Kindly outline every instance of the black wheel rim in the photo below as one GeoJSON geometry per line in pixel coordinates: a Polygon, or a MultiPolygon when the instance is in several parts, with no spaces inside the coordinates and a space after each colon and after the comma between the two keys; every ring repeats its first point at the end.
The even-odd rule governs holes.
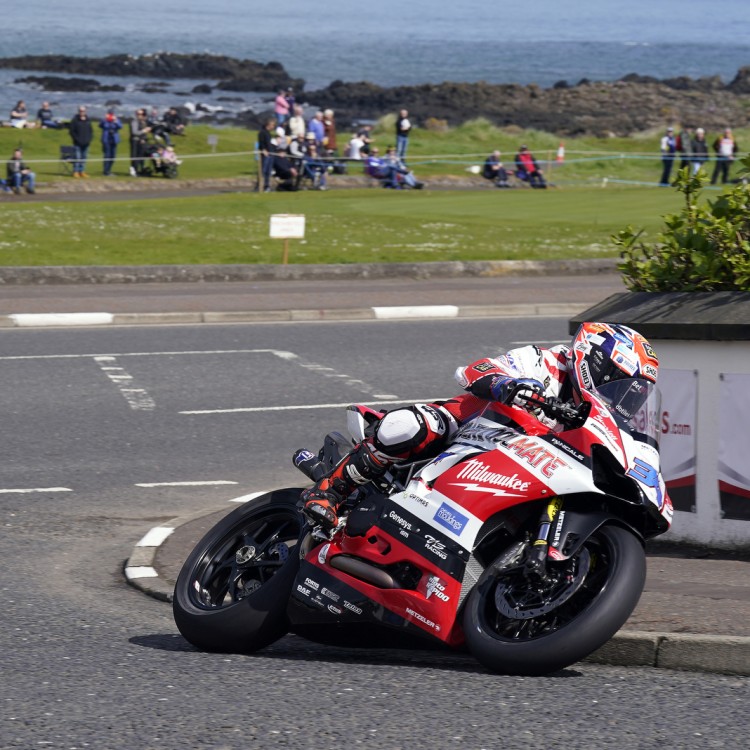
{"type": "Polygon", "coordinates": [[[516,642],[528,641],[547,636],[564,628],[588,609],[605,588],[614,571],[614,551],[605,536],[600,535],[589,539],[579,552],[568,560],[547,563],[548,575],[544,578],[530,578],[522,561],[515,560],[497,569],[480,585],[478,607],[478,621],[483,631],[497,640],[516,642]]]}
{"type": "Polygon", "coordinates": [[[209,545],[195,567],[188,588],[188,594],[193,605],[201,609],[214,610],[229,607],[255,593],[273,577],[291,555],[296,553],[295,549],[300,535],[301,521],[296,511],[273,508],[249,518],[242,518],[221,537],[209,545]]]}

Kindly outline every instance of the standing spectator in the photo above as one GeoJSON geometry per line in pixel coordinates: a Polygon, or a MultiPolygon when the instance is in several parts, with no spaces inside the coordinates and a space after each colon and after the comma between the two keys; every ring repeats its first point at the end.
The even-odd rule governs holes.
{"type": "Polygon", "coordinates": [[[660,182],[660,186],[669,186],[669,180],[674,161],[677,148],[677,143],[674,134],[674,128],[668,127],[664,136],[661,138],[660,147],[663,168],[660,182]]]}
{"type": "Polygon", "coordinates": [[[515,158],[515,163],[516,169],[515,173],[517,178],[529,182],[530,187],[535,188],[545,189],[547,186],[543,176],[543,171],[539,169],[538,164],[526,145],[522,145],[518,153],[515,158]]]}
{"type": "Polygon", "coordinates": [[[12,188],[14,193],[19,194],[23,185],[25,185],[27,194],[35,194],[35,175],[22,160],[22,150],[18,147],[13,153],[12,157],[7,163],[6,169],[8,185],[12,188]]]}
{"type": "Polygon", "coordinates": [[[335,120],[333,110],[329,109],[326,109],[323,114],[324,136],[323,140],[324,150],[324,154],[330,155],[337,155],[337,137],[335,120]]]}
{"type": "Polygon", "coordinates": [[[263,128],[259,131],[257,141],[257,146],[260,157],[260,162],[263,185],[263,192],[271,192],[271,182],[273,174],[275,147],[273,143],[274,133],[276,122],[275,118],[268,118],[265,123],[263,128]]]}
{"type": "Polygon", "coordinates": [[[30,122],[28,119],[28,111],[24,100],[19,100],[13,109],[10,114],[10,125],[19,129],[26,128],[32,128],[36,125],[35,121],[30,122]]]}
{"type": "Polygon", "coordinates": [[[412,126],[408,118],[408,111],[402,108],[396,121],[396,153],[401,160],[405,160],[407,151],[409,134],[412,126]]]}
{"type": "Polygon", "coordinates": [[[37,113],[37,120],[41,129],[60,129],[64,126],[54,117],[48,101],[44,101],[37,113]]]}
{"type": "Polygon", "coordinates": [[[307,132],[306,125],[303,114],[303,108],[299,105],[294,105],[293,113],[288,122],[288,127],[290,135],[292,139],[304,138],[307,132]]]}
{"type": "Polygon", "coordinates": [[[295,98],[294,93],[292,87],[288,87],[285,94],[285,98],[287,102],[288,108],[288,115],[291,117],[294,112],[295,104],[295,98]]]}
{"type": "Polygon", "coordinates": [[[683,128],[678,134],[676,138],[676,150],[681,154],[680,169],[689,168],[692,162],[691,156],[692,136],[691,128],[683,128]]]}
{"type": "Polygon", "coordinates": [[[501,154],[500,150],[494,150],[487,158],[484,163],[482,171],[482,176],[486,179],[493,181],[498,188],[506,188],[510,187],[509,182],[509,175],[503,164],[500,160],[501,154]]]}
{"type": "Polygon", "coordinates": [[[122,128],[122,124],[120,120],[115,114],[113,109],[109,109],[104,118],[99,122],[99,126],[102,130],[101,137],[103,156],[103,176],[110,176],[112,172],[112,168],[116,157],[117,146],[120,141],[120,136],[119,132],[122,128]]]}
{"type": "Polygon", "coordinates": [[[285,92],[282,88],[276,96],[274,110],[276,119],[279,126],[282,126],[289,116],[290,112],[289,103],[286,98],[285,92]]]}
{"type": "Polygon", "coordinates": [[[708,149],[708,145],[705,139],[705,132],[703,128],[696,128],[695,135],[691,143],[692,174],[695,175],[709,159],[708,149]]]}
{"type": "Polygon", "coordinates": [[[354,134],[347,147],[345,154],[349,159],[358,160],[362,160],[362,150],[365,145],[364,141],[359,134],[354,134]]]}
{"type": "Polygon", "coordinates": [[[372,136],[372,125],[364,125],[358,130],[357,136],[362,140],[364,144],[361,149],[361,153],[365,155],[369,155],[371,146],[374,140],[372,136]]]}
{"type": "Polygon", "coordinates": [[[132,177],[141,176],[144,172],[144,165],[145,149],[149,133],[151,132],[151,128],[148,123],[146,108],[140,108],[136,110],[135,115],[130,121],[129,125],[130,131],[130,157],[131,161],[129,172],[132,177]]]}
{"type": "Polygon", "coordinates": [[[720,174],[722,179],[722,184],[726,184],[728,180],[729,170],[732,163],[738,150],[737,142],[734,139],[731,128],[726,128],[721,136],[717,137],[713,144],[714,151],[716,152],[716,164],[711,179],[711,185],[715,184],[720,174]]]}
{"type": "Polygon", "coordinates": [[[69,126],[70,134],[75,150],[75,156],[73,178],[88,178],[85,169],[88,152],[90,144],[93,138],[93,129],[85,106],[80,106],[77,113],[72,119],[69,126]]]}
{"type": "Polygon", "coordinates": [[[312,132],[315,137],[317,147],[322,148],[325,136],[324,115],[323,111],[318,110],[308,124],[308,132],[312,132]]]}

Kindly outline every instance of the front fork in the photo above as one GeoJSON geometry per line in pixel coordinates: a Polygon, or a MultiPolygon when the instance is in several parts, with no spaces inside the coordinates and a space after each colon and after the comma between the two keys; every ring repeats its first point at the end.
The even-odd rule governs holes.
{"type": "Polygon", "coordinates": [[[546,560],[550,546],[549,542],[549,538],[552,525],[560,512],[563,505],[562,498],[553,498],[547,505],[545,510],[540,520],[537,535],[525,562],[525,566],[529,572],[543,577],[546,572],[546,560]]]}

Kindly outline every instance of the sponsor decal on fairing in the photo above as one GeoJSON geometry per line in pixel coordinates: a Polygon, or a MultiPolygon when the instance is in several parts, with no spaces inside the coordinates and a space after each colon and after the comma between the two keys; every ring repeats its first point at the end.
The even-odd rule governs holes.
{"type": "Polygon", "coordinates": [[[404,609],[408,615],[422,623],[427,626],[435,630],[435,631],[440,633],[441,627],[433,621],[427,618],[423,615],[408,607],[404,609]]]}
{"type": "Polygon", "coordinates": [[[469,519],[448,503],[444,502],[438,509],[433,518],[437,523],[444,527],[457,536],[460,536],[469,519]]]}
{"type": "Polygon", "coordinates": [[[437,576],[430,576],[427,581],[426,586],[425,598],[428,599],[433,595],[437,598],[444,602],[450,602],[450,597],[445,592],[445,587],[437,576]]]}

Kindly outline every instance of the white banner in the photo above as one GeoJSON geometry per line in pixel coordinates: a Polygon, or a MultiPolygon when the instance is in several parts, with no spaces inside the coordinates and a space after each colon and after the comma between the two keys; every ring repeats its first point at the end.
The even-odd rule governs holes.
{"type": "Polygon", "coordinates": [[[750,374],[721,373],[719,408],[718,475],[720,500],[723,518],[731,519],[750,520],[750,466],[748,462],[750,455],[750,434],[747,427],[750,422],[750,374]]]}
{"type": "Polygon", "coordinates": [[[662,395],[662,403],[660,449],[662,470],[675,510],[695,512],[696,454],[697,389],[697,372],[693,370],[675,370],[660,368],[658,378],[658,385],[662,395]]]}

